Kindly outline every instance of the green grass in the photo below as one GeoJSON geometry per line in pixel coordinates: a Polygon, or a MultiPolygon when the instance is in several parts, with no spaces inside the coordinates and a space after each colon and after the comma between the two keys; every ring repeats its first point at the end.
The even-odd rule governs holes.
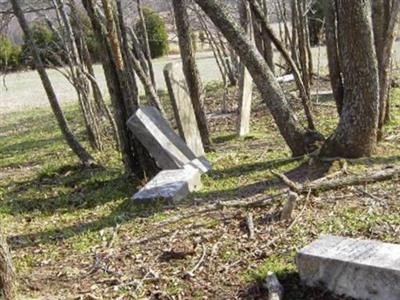
{"type": "MultiPolygon", "coordinates": [[[[84,169],[80,167],[76,158],[64,142],[51,113],[48,109],[37,109],[1,115],[0,128],[0,215],[2,228],[8,235],[19,277],[23,280],[34,280],[44,293],[77,293],[76,288],[62,286],[63,279],[71,285],[72,279],[85,272],[93,263],[94,253],[105,253],[117,227],[119,232],[113,243],[115,248],[113,254],[119,262],[133,272],[130,276],[140,278],[145,276],[134,268],[142,263],[139,254],[151,260],[165,247],[162,235],[148,249],[133,242],[165,231],[174,232],[195,224],[199,229],[187,229],[188,233],[179,242],[189,242],[200,235],[199,230],[219,233],[228,226],[232,232],[228,239],[223,239],[217,258],[220,264],[232,264],[243,256],[243,251],[237,248],[239,235],[237,220],[229,214],[239,214],[241,219],[245,212],[241,210],[227,210],[229,222],[221,219],[222,212],[214,215],[189,218],[161,229],[153,226],[173,216],[178,216],[190,208],[194,200],[201,205],[221,200],[227,200],[279,193],[280,187],[270,171],[286,172],[295,169],[305,162],[307,158],[298,161],[288,160],[290,153],[268,113],[261,113],[252,122],[252,133],[244,138],[236,138],[233,124],[228,122],[213,125],[213,140],[217,150],[206,155],[213,165],[213,171],[203,176],[204,189],[193,194],[181,205],[168,209],[160,205],[152,206],[134,205],[129,198],[144,183],[134,181],[124,176],[119,154],[109,145],[102,154],[92,152],[96,161],[105,168],[84,169]],[[52,290],[46,283],[50,278],[58,286],[52,290]]],[[[347,236],[367,237],[400,243],[400,237],[395,229],[400,227],[400,207],[393,201],[388,201],[387,207],[377,204],[364,206],[351,190],[349,198],[339,202],[325,201],[328,194],[324,193],[315,197],[301,220],[278,245],[275,252],[253,262],[251,267],[246,267],[234,272],[234,280],[243,285],[262,280],[268,271],[276,272],[281,280],[288,285],[289,294],[306,295],[295,299],[310,299],[304,290],[299,291],[294,259],[295,252],[322,233],[339,234],[347,236]]],[[[394,137],[382,142],[377,154],[370,158],[351,161],[348,168],[352,172],[363,172],[369,168],[397,162],[400,154],[396,135],[399,130],[399,119],[400,89],[393,93],[393,117],[386,129],[386,137],[394,137]]],[[[64,108],[72,129],[88,149],[78,107],[71,105],[64,108]]],[[[332,131],[337,122],[335,111],[323,108],[317,112],[318,127],[326,134],[332,131]]],[[[165,290],[174,295],[192,288],[191,284],[181,279],[162,282],[165,290]]],[[[167,275],[194,265],[197,257],[171,264],[160,264],[167,275]]],[[[387,191],[393,199],[397,192],[397,180],[374,185],[372,192],[387,191]]],[[[281,233],[287,227],[276,221],[270,224],[259,225],[260,229],[277,226],[271,234],[281,233]]],[[[40,294],[33,288],[21,285],[21,293],[28,295],[40,294]]],[[[123,287],[117,292],[113,292],[106,297],[133,293],[130,289],[123,287]]],[[[199,299],[210,292],[197,290],[190,295],[199,299]]],[[[208,93],[221,93],[217,84],[206,88],[208,93]]],[[[213,236],[206,239],[210,249],[217,242],[213,236]]],[[[94,284],[95,280],[85,276],[82,280],[89,286],[94,284]]],[[[268,209],[273,212],[279,208],[279,202],[268,209]]],[[[254,211],[261,218],[267,211],[254,211]]],[[[221,288],[231,289],[218,281],[213,285],[222,284],[221,288]]],[[[212,277],[219,273],[212,271],[212,277]]],[[[109,276],[103,273],[97,276],[109,276]]],[[[211,98],[208,105],[213,105],[211,98]]]]}

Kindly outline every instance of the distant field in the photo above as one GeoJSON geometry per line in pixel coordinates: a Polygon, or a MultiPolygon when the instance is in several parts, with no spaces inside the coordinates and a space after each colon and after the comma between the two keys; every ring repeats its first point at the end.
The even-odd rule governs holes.
{"type": "MultiPolygon", "coordinates": [[[[26,108],[30,108],[43,107],[48,105],[48,101],[46,95],[36,71],[27,71],[9,74],[4,79],[4,85],[2,81],[0,88],[0,113],[20,111],[26,108]]],[[[76,92],[60,72],[53,70],[48,70],[48,72],[57,95],[61,103],[67,103],[76,101],[77,97],[76,92]]],[[[215,61],[211,53],[200,53],[198,56],[198,64],[202,78],[206,81],[221,80],[220,74],[215,61]]],[[[154,65],[156,80],[158,89],[165,89],[165,83],[163,75],[163,69],[166,64],[175,61],[179,63],[180,59],[177,55],[154,60],[154,65]]],[[[104,74],[101,65],[95,65],[95,72],[102,90],[106,93],[107,89],[104,74]]],[[[140,87],[142,92],[144,90],[140,87]]]]}
{"type": "MultiPolygon", "coordinates": [[[[0,88],[0,114],[3,113],[23,110],[25,108],[31,108],[44,107],[48,106],[48,101],[45,92],[42,87],[39,77],[35,71],[26,71],[7,75],[4,80],[5,84],[1,83],[0,88]]],[[[49,70],[49,74],[57,95],[61,103],[68,103],[76,101],[77,97],[75,91],[65,78],[58,72],[54,70],[49,70]]],[[[198,54],[197,59],[199,69],[203,81],[208,82],[216,80],[221,80],[220,72],[213,56],[211,52],[203,52],[198,54]]],[[[165,83],[163,75],[163,69],[166,64],[173,61],[180,62],[179,56],[170,56],[154,60],[154,67],[158,90],[159,89],[165,90],[165,83]]],[[[326,73],[327,67],[327,60],[325,47],[317,47],[313,49],[313,57],[315,70],[319,67],[321,73],[326,73]]],[[[106,84],[101,65],[95,65],[95,71],[100,85],[104,92],[107,92],[106,84]]],[[[395,62],[394,67],[397,68],[400,61],[400,43],[396,42],[394,57],[395,62]]],[[[144,93],[142,87],[140,92],[144,93]]]]}

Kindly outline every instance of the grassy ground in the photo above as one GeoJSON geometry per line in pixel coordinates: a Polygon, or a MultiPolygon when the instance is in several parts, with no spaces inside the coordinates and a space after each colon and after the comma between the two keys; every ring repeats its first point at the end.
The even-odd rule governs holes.
{"type": "MultiPolygon", "coordinates": [[[[291,228],[292,221],[281,222],[277,217],[285,197],[282,185],[271,175],[271,170],[286,172],[297,169],[302,179],[312,176],[311,168],[302,166],[308,159],[292,160],[288,149],[277,132],[274,124],[264,105],[256,101],[254,109],[251,134],[243,139],[234,135],[235,117],[229,114],[213,116],[210,120],[216,151],[207,155],[215,170],[203,177],[203,190],[190,196],[187,200],[172,207],[137,206],[130,201],[130,196],[143,184],[124,177],[118,154],[111,147],[94,156],[105,168],[82,169],[62,139],[50,111],[41,109],[6,114],[0,117],[0,207],[1,227],[8,236],[19,278],[19,293],[27,297],[46,299],[220,299],[266,299],[261,282],[268,270],[276,272],[285,288],[285,299],[344,299],[327,294],[323,289],[308,289],[300,285],[294,262],[295,251],[324,233],[400,242],[400,206],[397,200],[400,192],[397,180],[366,186],[352,187],[333,192],[316,194],[300,200],[294,213],[299,218],[291,228]],[[234,200],[252,201],[262,199],[277,194],[276,200],[261,208],[216,207],[215,203],[230,203],[234,200]],[[256,240],[248,240],[245,222],[248,212],[253,213],[256,230],[256,240]],[[204,255],[204,260],[192,277],[184,276],[204,255]],[[276,241],[266,247],[271,240],[276,241]]],[[[387,129],[385,137],[374,157],[349,162],[349,172],[360,172],[397,163],[400,153],[399,116],[400,90],[395,90],[393,96],[393,118],[387,129]]],[[[335,127],[337,120],[333,103],[321,98],[320,105],[314,107],[319,129],[327,135],[335,127]]],[[[221,90],[214,86],[208,86],[207,106],[210,113],[220,109],[221,90]]],[[[84,138],[82,123],[76,107],[70,106],[65,109],[67,117],[80,138],[84,138]]],[[[228,109],[235,109],[234,102],[230,101],[228,109]]],[[[236,93],[231,89],[229,99],[236,93]]]]}

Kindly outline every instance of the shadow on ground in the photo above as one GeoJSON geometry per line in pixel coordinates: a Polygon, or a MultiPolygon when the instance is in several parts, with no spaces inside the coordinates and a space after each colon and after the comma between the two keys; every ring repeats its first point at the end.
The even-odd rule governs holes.
{"type": "MultiPolygon", "coordinates": [[[[284,292],[283,296],[283,300],[305,299],[312,300],[355,300],[352,298],[340,296],[336,296],[331,293],[325,289],[321,287],[310,288],[302,284],[301,283],[298,273],[292,272],[287,273],[277,274],[279,281],[283,288],[284,292]]],[[[254,281],[249,284],[246,288],[239,292],[238,299],[247,300],[252,300],[267,299],[268,292],[264,286],[262,281],[254,281]]]]}

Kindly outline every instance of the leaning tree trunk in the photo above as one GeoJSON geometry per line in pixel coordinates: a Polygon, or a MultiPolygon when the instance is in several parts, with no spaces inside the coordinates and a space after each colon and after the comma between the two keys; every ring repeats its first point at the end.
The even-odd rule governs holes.
{"type": "Polygon", "coordinates": [[[248,38],[243,30],[237,23],[216,0],[195,0],[196,2],[210,18],[219,29],[240,57],[242,62],[244,63],[252,76],[254,81],[278,126],[280,132],[294,155],[301,155],[314,150],[316,141],[323,139],[321,135],[314,131],[307,130],[302,127],[287,101],[281,88],[264,59],[257,49],[248,38]]]}
{"type": "Polygon", "coordinates": [[[41,79],[42,83],[47,95],[52,109],[64,138],[69,146],[78,157],[84,165],[89,166],[93,165],[95,163],[93,158],[79,142],[71,131],[59,104],[55,93],[43,64],[38,50],[33,40],[32,35],[18,0],[11,0],[14,13],[25,36],[32,54],[33,55],[34,65],[41,79]]]}
{"type": "Polygon", "coordinates": [[[326,22],[325,27],[326,41],[328,61],[329,73],[331,85],[336,104],[336,108],[340,116],[342,110],[343,102],[343,83],[342,79],[340,62],[338,44],[337,38],[336,17],[336,6],[335,1],[326,1],[324,9],[325,11],[325,18],[326,22]]]}
{"type": "Polygon", "coordinates": [[[300,72],[296,64],[285,47],[275,34],[272,29],[268,24],[267,19],[260,6],[257,2],[257,0],[247,0],[250,2],[254,16],[258,18],[262,27],[263,32],[267,36],[269,41],[272,41],[278,51],[279,51],[283,58],[289,66],[293,74],[297,87],[298,87],[303,106],[309,129],[311,130],[315,130],[315,126],[312,113],[310,97],[306,89],[300,72]]]}
{"type": "Polygon", "coordinates": [[[188,5],[186,0],[173,0],[172,2],[174,10],[176,26],[178,34],[180,51],[183,65],[183,71],[186,79],[196,118],[203,144],[206,151],[212,149],[212,143],[210,137],[205,111],[203,105],[202,85],[199,72],[197,68],[191,35],[191,28],[189,18],[186,10],[188,5]]]}
{"type": "Polygon", "coordinates": [[[16,299],[16,283],[15,272],[13,266],[10,252],[7,243],[6,239],[0,230],[0,299],[11,300],[16,299]]]}
{"type": "Polygon", "coordinates": [[[342,64],[343,68],[342,71],[344,86],[343,108],[340,117],[339,124],[334,133],[323,147],[321,154],[325,156],[337,156],[353,158],[371,155],[374,150],[376,143],[378,119],[378,103],[379,95],[377,62],[373,42],[372,26],[370,20],[370,12],[369,1],[361,0],[337,0],[338,33],[339,46],[342,64]]]}

